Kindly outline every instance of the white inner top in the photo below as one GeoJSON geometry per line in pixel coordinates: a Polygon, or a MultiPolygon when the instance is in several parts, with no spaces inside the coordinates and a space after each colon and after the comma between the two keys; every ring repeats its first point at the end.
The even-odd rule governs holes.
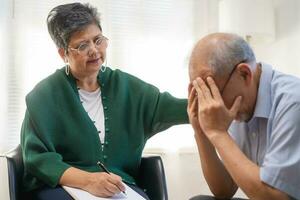
{"type": "Polygon", "coordinates": [[[105,131],[104,132],[105,127],[104,120],[104,114],[101,96],[100,86],[98,89],[92,92],[91,92],[81,89],[78,90],[80,99],[85,110],[88,114],[91,119],[94,123],[96,128],[97,128],[99,136],[101,143],[104,143],[105,131]]]}

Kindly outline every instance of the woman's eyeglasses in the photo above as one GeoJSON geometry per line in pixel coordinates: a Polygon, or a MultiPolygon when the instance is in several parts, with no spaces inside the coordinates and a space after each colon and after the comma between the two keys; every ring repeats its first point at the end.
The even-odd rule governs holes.
{"type": "MultiPolygon", "coordinates": [[[[83,55],[88,55],[90,52],[92,48],[92,46],[91,42],[84,42],[86,43],[82,43],[76,48],[68,47],[68,49],[75,51],[77,51],[78,54],[83,55]]],[[[102,45],[107,43],[108,39],[107,37],[103,36],[102,36],[98,38],[93,42],[95,46],[95,48],[99,49],[102,45]]]]}

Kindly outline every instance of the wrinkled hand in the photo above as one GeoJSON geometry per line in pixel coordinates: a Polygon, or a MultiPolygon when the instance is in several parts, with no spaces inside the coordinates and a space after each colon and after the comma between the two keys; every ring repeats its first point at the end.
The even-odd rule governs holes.
{"type": "Polygon", "coordinates": [[[201,128],[205,134],[209,139],[217,134],[226,133],[231,123],[237,114],[242,100],[241,96],[237,97],[234,102],[231,108],[228,110],[224,103],[220,93],[213,79],[210,77],[207,78],[207,84],[199,77],[193,81],[193,86],[197,92],[198,106],[198,118],[201,128]]]}
{"type": "Polygon", "coordinates": [[[195,132],[196,133],[200,133],[202,132],[201,129],[198,118],[198,105],[196,89],[194,88],[192,83],[189,84],[188,93],[188,104],[187,111],[189,119],[189,121],[193,128],[195,132]]]}
{"type": "Polygon", "coordinates": [[[90,193],[96,196],[103,197],[110,197],[123,191],[125,191],[125,188],[122,182],[122,178],[119,176],[112,173],[108,174],[109,173],[100,172],[96,172],[98,173],[91,173],[91,180],[90,182],[84,189],[90,193]]]}

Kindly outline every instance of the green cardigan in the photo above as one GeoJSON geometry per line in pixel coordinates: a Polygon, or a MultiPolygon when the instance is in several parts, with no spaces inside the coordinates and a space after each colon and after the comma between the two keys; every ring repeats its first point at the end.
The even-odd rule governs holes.
{"type": "Polygon", "coordinates": [[[164,130],[175,124],[188,123],[187,109],[187,100],[174,98],[167,92],[162,93],[155,87],[119,70],[113,70],[107,67],[105,72],[99,71],[98,80],[101,87],[101,94],[105,120],[105,136],[104,147],[102,148],[97,130],[80,102],[75,79],[71,74],[67,76],[63,67],[39,83],[26,97],[26,104],[27,108],[21,131],[21,141],[24,163],[24,170],[23,187],[26,192],[40,187],[45,184],[54,187],[59,183],[59,179],[66,169],[72,166],[90,172],[98,172],[102,170],[97,166],[97,161],[102,161],[110,171],[121,176],[127,182],[135,184],[135,179],[137,175],[143,149],[147,140],[156,133],[164,130]]]}

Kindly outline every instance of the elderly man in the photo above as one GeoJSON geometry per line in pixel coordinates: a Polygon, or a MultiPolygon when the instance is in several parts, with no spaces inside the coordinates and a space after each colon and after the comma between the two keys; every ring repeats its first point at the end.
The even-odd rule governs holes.
{"type": "Polygon", "coordinates": [[[192,198],[194,200],[215,199],[230,199],[240,187],[250,199],[273,200],[300,199],[300,79],[274,70],[271,66],[261,63],[257,63],[253,51],[243,39],[237,35],[224,33],[215,33],[205,37],[198,42],[191,55],[189,72],[191,83],[189,89],[189,99],[188,114],[195,133],[195,137],[198,147],[203,173],[211,191],[215,197],[199,196],[192,198]]]}

